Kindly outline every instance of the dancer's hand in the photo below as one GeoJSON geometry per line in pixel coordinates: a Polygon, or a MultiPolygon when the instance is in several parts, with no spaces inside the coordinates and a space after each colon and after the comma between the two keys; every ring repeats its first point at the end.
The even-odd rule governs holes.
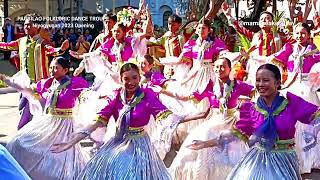
{"type": "Polygon", "coordinates": [[[224,14],[227,16],[231,16],[231,10],[227,2],[225,2],[221,5],[221,9],[222,9],[224,14]]]}
{"type": "Polygon", "coordinates": [[[140,0],[139,7],[139,9],[144,9],[146,5],[145,0],[140,0]]]}
{"type": "Polygon", "coordinates": [[[249,59],[249,55],[245,50],[244,48],[241,48],[240,51],[241,56],[247,58],[245,59],[249,59]]]}
{"type": "Polygon", "coordinates": [[[73,57],[77,59],[82,59],[78,53],[78,52],[70,50],[69,49],[69,54],[73,57]]]}
{"type": "Polygon", "coordinates": [[[54,53],[55,52],[55,48],[49,45],[45,45],[45,49],[47,54],[50,55],[54,53]]]}
{"type": "Polygon", "coordinates": [[[157,85],[152,85],[154,86],[150,86],[150,87],[153,91],[157,93],[161,93],[163,89],[163,88],[157,85]]]}
{"type": "Polygon", "coordinates": [[[208,146],[206,142],[206,141],[197,140],[193,140],[192,143],[193,144],[191,144],[186,147],[193,150],[199,150],[205,148],[209,147],[208,146]]]}
{"type": "Polygon", "coordinates": [[[68,142],[69,143],[63,143],[53,144],[53,145],[50,149],[51,152],[54,153],[59,153],[65,151],[69,149],[73,146],[73,144],[68,142]]]}
{"type": "Polygon", "coordinates": [[[79,75],[82,71],[84,69],[77,67],[79,68],[76,68],[73,74],[73,76],[79,76],[79,75]]]}
{"type": "Polygon", "coordinates": [[[314,89],[319,88],[320,86],[320,72],[310,72],[309,75],[309,83],[313,90],[314,89]]]}

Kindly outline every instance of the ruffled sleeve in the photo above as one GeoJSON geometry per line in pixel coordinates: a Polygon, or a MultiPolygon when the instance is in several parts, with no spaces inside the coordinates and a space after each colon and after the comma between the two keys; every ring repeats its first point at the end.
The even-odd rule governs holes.
{"type": "Polygon", "coordinates": [[[47,78],[49,79],[45,79],[38,81],[36,85],[35,84],[35,88],[31,88],[34,89],[34,93],[37,93],[34,95],[38,94],[40,97],[45,98],[43,95],[47,92],[53,81],[53,78],[47,78]]]}
{"type": "Polygon", "coordinates": [[[158,72],[154,72],[151,76],[151,81],[150,79],[151,85],[155,85],[163,87],[164,84],[168,79],[165,78],[162,73],[158,72]]]}
{"type": "Polygon", "coordinates": [[[293,50],[292,44],[288,43],[286,43],[280,51],[274,54],[275,58],[275,61],[279,62],[285,65],[286,66],[287,66],[288,60],[290,55],[292,54],[293,50]]]}
{"type": "Polygon", "coordinates": [[[121,53],[122,60],[126,62],[129,61],[130,58],[133,57],[134,53],[133,55],[133,51],[132,44],[133,38],[127,37],[125,40],[126,45],[125,46],[122,52],[121,53]]]}
{"type": "Polygon", "coordinates": [[[195,44],[195,41],[193,40],[189,40],[184,44],[182,52],[180,56],[182,57],[182,61],[186,62],[191,61],[192,61],[193,57],[193,54],[192,49],[195,44]]]}
{"type": "Polygon", "coordinates": [[[173,113],[165,107],[160,101],[154,92],[150,89],[145,89],[145,93],[147,97],[147,105],[149,113],[153,115],[155,117],[156,121],[161,121],[161,120],[166,118],[169,115],[173,113]]]}
{"type": "Polygon", "coordinates": [[[294,115],[293,113],[294,119],[298,120],[303,123],[308,124],[309,124],[319,115],[315,115],[320,113],[318,112],[319,108],[319,107],[310,103],[306,101],[300,97],[293,94],[289,92],[287,92],[287,99],[289,100],[289,104],[293,109],[294,115]]]}
{"type": "Polygon", "coordinates": [[[218,56],[221,51],[227,50],[227,47],[225,43],[221,39],[217,38],[215,38],[214,42],[211,47],[212,49],[213,47],[213,54],[216,56],[218,56]]]}
{"type": "Polygon", "coordinates": [[[257,127],[259,118],[258,117],[259,115],[260,114],[255,111],[255,104],[252,102],[244,102],[240,107],[240,117],[238,121],[235,124],[232,129],[233,134],[242,140],[247,141],[249,138],[253,133],[257,127]]]}
{"type": "Polygon", "coordinates": [[[120,94],[120,90],[115,90],[112,95],[109,96],[105,98],[107,102],[107,104],[97,115],[96,121],[102,122],[105,126],[107,124],[111,116],[114,115],[114,114],[116,110],[116,106],[117,102],[119,99],[120,94]]]}
{"type": "Polygon", "coordinates": [[[15,51],[19,49],[19,41],[21,40],[15,40],[17,41],[5,42],[0,42],[0,49],[3,50],[11,51],[15,51]]]}
{"type": "Polygon", "coordinates": [[[205,90],[201,93],[200,93],[197,91],[192,94],[194,96],[192,96],[195,100],[200,101],[207,97],[210,99],[213,95],[214,97],[213,88],[213,82],[211,81],[210,80],[205,90]]]}
{"type": "Polygon", "coordinates": [[[253,92],[254,87],[248,84],[241,81],[237,81],[237,85],[239,86],[239,94],[241,95],[250,97],[252,94],[252,90],[253,92]]]}
{"type": "Polygon", "coordinates": [[[111,38],[109,39],[100,46],[100,49],[103,54],[107,56],[109,55],[114,42],[113,38],[111,38]]]}
{"type": "Polygon", "coordinates": [[[72,93],[74,97],[78,97],[84,89],[87,89],[89,87],[87,81],[80,77],[73,77],[71,80],[72,93]]]}

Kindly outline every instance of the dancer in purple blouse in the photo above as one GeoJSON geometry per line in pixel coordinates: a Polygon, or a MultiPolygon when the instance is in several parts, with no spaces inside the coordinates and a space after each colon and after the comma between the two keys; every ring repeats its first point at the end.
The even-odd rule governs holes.
{"type": "MultiPolygon", "coordinates": [[[[199,101],[205,98],[209,98],[210,106],[206,112],[185,117],[183,122],[202,119],[208,119],[192,130],[183,143],[176,157],[170,167],[170,172],[173,178],[177,180],[190,179],[225,179],[233,167],[242,157],[246,153],[248,149],[244,143],[240,141],[235,141],[221,147],[207,148],[200,151],[191,150],[187,147],[192,143],[193,140],[208,140],[213,138],[219,136],[219,131],[230,128],[239,118],[239,113],[237,108],[240,96],[244,96],[251,97],[254,87],[243,82],[230,79],[231,63],[229,59],[225,58],[220,58],[214,62],[214,69],[216,79],[214,83],[210,81],[206,88],[202,93],[196,92],[188,97],[199,101]]],[[[185,97],[179,95],[179,98],[187,99],[185,97]]]]}
{"type": "Polygon", "coordinates": [[[73,116],[73,109],[82,90],[88,87],[87,83],[84,79],[76,77],[72,78],[66,76],[70,66],[70,62],[62,57],[58,57],[51,62],[49,71],[51,77],[40,81],[34,86],[24,88],[16,81],[3,75],[0,76],[9,85],[20,91],[33,102],[37,99],[44,103],[43,113],[35,115],[32,121],[18,131],[17,135],[8,143],[7,148],[12,155],[19,163],[32,179],[37,180],[42,180],[75,179],[83,168],[88,159],[81,152],[80,145],[75,146],[70,150],[60,154],[51,153],[49,149],[55,143],[68,140],[75,129],[75,124],[73,116]]]}
{"type": "MultiPolygon", "coordinates": [[[[303,23],[298,23],[294,29],[294,36],[297,42],[293,43],[286,43],[280,51],[272,55],[266,59],[276,65],[280,63],[282,66],[287,67],[288,73],[288,77],[286,81],[283,86],[283,91],[288,91],[294,94],[315,105],[320,106],[320,100],[315,89],[311,86],[309,77],[310,71],[315,64],[320,62],[320,53],[316,46],[310,41],[310,28],[307,24],[303,23]]],[[[298,122],[297,126],[296,135],[295,142],[296,140],[296,148],[299,160],[300,160],[300,169],[302,173],[311,173],[311,168],[320,168],[320,145],[318,145],[314,148],[306,152],[302,151],[305,144],[304,138],[305,134],[312,133],[313,129],[310,125],[298,122]]]]}
{"type": "MultiPolygon", "coordinates": [[[[227,179],[301,179],[299,171],[298,159],[294,147],[295,126],[298,120],[303,123],[312,124],[318,129],[320,110],[318,106],[309,103],[299,97],[288,92],[285,97],[280,95],[278,91],[281,83],[281,75],[279,69],[274,65],[270,64],[266,64],[259,67],[256,76],[256,88],[260,95],[256,103],[247,103],[242,106],[240,110],[240,120],[229,130],[220,131],[220,137],[207,141],[195,141],[189,148],[198,149],[214,146],[218,146],[225,142],[235,141],[235,137],[245,140],[251,149],[234,168],[227,179]]],[[[306,149],[310,148],[316,142],[312,142],[306,149]]]]}
{"type": "Polygon", "coordinates": [[[108,105],[98,113],[97,121],[83,130],[73,138],[66,142],[54,145],[51,150],[57,153],[67,150],[72,147],[82,139],[87,136],[99,126],[103,126],[108,124],[108,120],[112,115],[117,121],[117,130],[116,135],[107,142],[89,162],[77,179],[135,179],[150,180],[155,179],[166,180],[171,178],[164,164],[153,147],[150,142],[149,136],[145,133],[144,128],[148,123],[151,115],[155,117],[160,124],[165,123],[172,124],[172,122],[179,122],[181,118],[172,114],[158,99],[156,95],[151,89],[141,88],[139,86],[140,78],[139,69],[135,64],[129,63],[122,66],[120,71],[121,80],[123,87],[115,91],[113,95],[108,97],[108,105]]]}

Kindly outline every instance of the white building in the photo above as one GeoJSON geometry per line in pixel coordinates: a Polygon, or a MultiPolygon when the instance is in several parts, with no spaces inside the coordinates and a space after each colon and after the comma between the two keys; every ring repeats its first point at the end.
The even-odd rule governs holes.
{"type": "MultiPolygon", "coordinates": [[[[15,19],[28,13],[35,13],[40,15],[44,17],[51,16],[58,16],[58,0],[9,0],[9,16],[11,19],[15,19]]],[[[140,0],[83,0],[83,6],[82,10],[84,15],[96,15],[104,13],[106,8],[112,11],[114,9],[121,7],[131,5],[129,6],[138,7],[140,0]]],[[[154,23],[160,26],[166,25],[168,16],[177,11],[175,5],[174,0],[146,0],[147,3],[151,11],[154,23]]],[[[70,15],[70,0],[63,0],[63,15],[70,15]]],[[[0,15],[2,18],[2,25],[3,21],[3,0],[0,3],[0,15]]],[[[76,0],[71,0],[74,2],[73,7],[73,11],[76,16],[77,11],[76,0]]]]}
{"type": "MultiPolygon", "coordinates": [[[[28,13],[35,13],[45,17],[58,15],[58,0],[9,0],[9,17],[13,20],[28,13]]],[[[129,6],[138,7],[140,0],[82,0],[83,4],[82,9],[83,15],[102,15],[106,9],[112,10],[121,7],[131,5],[129,6]]],[[[166,26],[168,17],[171,13],[176,13],[178,8],[176,4],[177,0],[145,0],[151,10],[153,20],[154,24],[161,26],[166,26]]],[[[63,3],[62,15],[69,15],[70,13],[71,0],[61,0],[63,3]]],[[[247,7],[247,0],[241,0],[239,6],[239,15],[249,14],[247,7]]],[[[288,9],[288,5],[287,0],[282,1],[278,1],[278,9],[286,11],[286,16],[289,16],[288,9]]],[[[3,25],[4,18],[3,11],[3,0],[0,0],[0,16],[3,18],[0,18],[0,25],[3,25]]],[[[74,16],[78,12],[77,9],[76,2],[80,0],[73,0],[73,10],[74,16]]],[[[311,11],[308,19],[312,19],[313,11],[311,11]]],[[[318,2],[317,8],[320,9],[320,2],[318,2]]],[[[234,9],[232,12],[235,17],[234,9]]],[[[184,0],[182,1],[186,2],[189,0],[184,0]]],[[[302,3],[306,0],[301,0],[302,3]]],[[[184,17],[183,16],[180,12],[180,16],[184,17]]],[[[304,12],[304,7],[302,9],[304,12]]]]}
{"type": "MultiPolygon", "coordinates": [[[[160,26],[166,26],[167,22],[168,16],[172,15],[171,14],[176,12],[176,7],[174,1],[175,0],[146,0],[146,2],[151,11],[152,17],[154,24],[156,24],[160,26]]],[[[117,7],[127,6],[129,5],[138,8],[140,0],[104,0],[104,8],[110,9],[108,10],[114,9],[117,7]]]]}

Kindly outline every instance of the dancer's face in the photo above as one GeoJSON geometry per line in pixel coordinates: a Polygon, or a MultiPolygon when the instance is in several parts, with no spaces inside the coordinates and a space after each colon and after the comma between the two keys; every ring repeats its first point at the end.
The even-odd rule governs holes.
{"type": "Polygon", "coordinates": [[[116,21],[115,23],[112,19],[106,18],[104,19],[103,20],[104,26],[106,30],[112,30],[112,29],[116,23],[116,21]]]}
{"type": "Polygon", "coordinates": [[[196,33],[201,37],[203,38],[201,39],[206,39],[208,36],[210,31],[209,27],[208,27],[204,24],[199,24],[197,28],[197,32],[196,33]]]}
{"type": "Polygon", "coordinates": [[[26,19],[24,23],[25,34],[26,33],[28,35],[33,36],[37,34],[37,29],[34,25],[32,21],[30,19],[26,19]]]}
{"type": "Polygon", "coordinates": [[[216,77],[218,77],[220,79],[228,79],[229,77],[229,76],[231,69],[228,64],[227,60],[225,59],[219,59],[215,61],[214,65],[214,69],[216,77]]]}
{"type": "Polygon", "coordinates": [[[179,30],[181,24],[180,24],[176,22],[174,22],[169,19],[168,24],[168,28],[170,32],[175,33],[179,30]]]}
{"type": "Polygon", "coordinates": [[[273,23],[272,18],[273,17],[268,14],[263,14],[260,16],[259,23],[259,27],[262,29],[267,28],[271,28],[272,26],[272,21],[273,23]]]}
{"type": "Polygon", "coordinates": [[[124,38],[125,34],[123,30],[118,26],[115,26],[113,32],[113,38],[117,40],[122,40],[124,38]]]}
{"type": "Polygon", "coordinates": [[[134,93],[138,89],[140,80],[140,75],[138,71],[134,69],[131,69],[131,70],[123,72],[121,75],[121,81],[128,94],[131,93],[131,94],[134,93]]]}
{"type": "Polygon", "coordinates": [[[66,74],[68,72],[68,68],[64,68],[55,60],[53,60],[50,64],[49,70],[50,76],[58,80],[62,79],[66,74]]]}
{"type": "Polygon", "coordinates": [[[304,27],[300,26],[296,27],[294,32],[294,36],[296,40],[299,44],[306,44],[308,41],[310,36],[306,29],[304,27]]]}
{"type": "Polygon", "coordinates": [[[278,79],[277,81],[273,72],[267,69],[261,69],[257,71],[256,76],[256,86],[257,90],[262,97],[268,97],[278,92],[278,90],[277,90],[280,85],[280,81],[278,79]]]}

